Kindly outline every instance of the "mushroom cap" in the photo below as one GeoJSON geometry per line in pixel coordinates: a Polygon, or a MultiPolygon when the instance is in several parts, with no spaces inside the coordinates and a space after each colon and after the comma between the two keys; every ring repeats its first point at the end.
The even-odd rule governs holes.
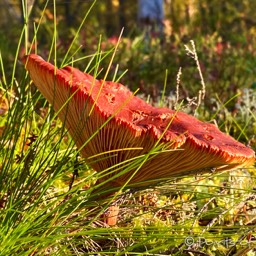
{"type": "Polygon", "coordinates": [[[255,152],[219,130],[215,125],[200,121],[194,117],[182,112],[178,112],[165,108],[156,108],[134,95],[130,90],[120,83],[98,80],[92,76],[82,72],[75,68],[67,66],[59,70],[53,65],[45,61],[38,55],[32,54],[22,58],[32,80],[39,90],[52,105],[74,140],[83,157],[87,158],[93,168],[97,171],[109,170],[103,179],[108,179],[119,172],[112,185],[123,185],[131,178],[130,182],[135,183],[189,174],[196,174],[212,170],[219,171],[252,165],[255,160],[255,152]],[[127,172],[121,173],[128,163],[132,167],[132,159],[148,154],[148,160],[138,169],[132,168],[127,172]],[[153,154],[148,153],[157,148],[157,152],[153,154]],[[110,169],[115,166],[115,170],[110,169]]]}

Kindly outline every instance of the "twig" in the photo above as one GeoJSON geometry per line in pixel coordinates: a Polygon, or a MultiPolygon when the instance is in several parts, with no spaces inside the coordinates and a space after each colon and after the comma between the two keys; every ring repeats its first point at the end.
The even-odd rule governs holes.
{"type": "Polygon", "coordinates": [[[202,87],[200,91],[199,89],[198,97],[198,101],[196,111],[202,102],[203,99],[204,101],[206,89],[205,88],[205,84],[201,69],[198,57],[196,50],[194,41],[192,40],[190,40],[190,42],[192,46],[192,50],[186,45],[185,44],[185,49],[187,52],[188,56],[189,56],[195,60],[197,68],[199,73],[201,85],[202,87]]]}

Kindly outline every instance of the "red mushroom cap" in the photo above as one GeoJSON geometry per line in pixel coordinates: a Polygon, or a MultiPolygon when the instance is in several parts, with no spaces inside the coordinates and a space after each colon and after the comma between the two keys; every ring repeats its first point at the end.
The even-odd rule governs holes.
{"type": "MultiPolygon", "coordinates": [[[[103,157],[90,164],[96,171],[101,171],[127,160],[150,152],[155,145],[159,145],[164,151],[153,156],[134,174],[134,169],[115,179],[115,185],[122,185],[133,175],[131,182],[149,181],[153,179],[179,176],[189,173],[195,174],[213,168],[217,171],[252,165],[255,160],[255,152],[222,132],[215,125],[199,121],[194,117],[181,112],[176,112],[166,108],[156,108],[133,95],[131,91],[121,84],[117,83],[99,80],[72,67],[66,67],[62,69],[58,69],[51,64],[45,61],[39,56],[32,54],[23,58],[32,80],[43,95],[53,106],[56,111],[60,111],[58,115],[65,124],[76,144],[85,158],[89,158],[103,153],[103,157]]],[[[116,173],[111,172],[108,176],[112,176],[116,173]]]]}

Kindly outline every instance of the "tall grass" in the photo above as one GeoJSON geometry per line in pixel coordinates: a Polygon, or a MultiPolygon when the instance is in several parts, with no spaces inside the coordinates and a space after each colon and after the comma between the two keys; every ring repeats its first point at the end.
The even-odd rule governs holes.
{"type": "MultiPolygon", "coordinates": [[[[0,116],[1,123],[0,158],[0,255],[171,255],[232,255],[236,251],[248,248],[252,251],[254,246],[253,239],[255,231],[255,181],[254,170],[237,170],[233,173],[212,174],[195,177],[186,177],[182,179],[157,181],[158,187],[151,187],[141,183],[142,190],[129,190],[124,187],[113,197],[104,198],[112,190],[103,183],[96,183],[97,179],[118,168],[118,165],[96,174],[80,156],[72,140],[52,108],[34,88],[18,57],[21,47],[25,47],[25,53],[31,52],[29,45],[36,45],[41,23],[48,4],[48,0],[37,25],[29,29],[29,12],[27,2],[23,1],[25,24],[21,32],[13,65],[12,77],[6,77],[5,63],[1,59],[1,97],[7,109],[0,116]],[[117,227],[108,227],[102,220],[102,215],[113,202],[122,206],[117,227]]],[[[117,46],[110,51],[102,52],[99,44],[97,52],[93,55],[80,59],[75,57],[80,48],[75,48],[75,42],[83,25],[90,14],[89,9],[64,55],[60,56],[57,48],[58,36],[55,1],[53,1],[54,8],[53,33],[52,42],[48,50],[48,58],[53,58],[55,65],[64,66],[68,64],[75,65],[77,61],[89,61],[86,69],[96,76],[101,72],[100,67],[101,61],[107,56],[112,56],[104,78],[106,79],[116,51],[117,46]]],[[[138,168],[148,160],[150,155],[158,152],[157,144],[147,155],[122,163],[125,167],[122,173],[138,168]]],[[[41,49],[35,49],[40,54],[41,49]]]]}

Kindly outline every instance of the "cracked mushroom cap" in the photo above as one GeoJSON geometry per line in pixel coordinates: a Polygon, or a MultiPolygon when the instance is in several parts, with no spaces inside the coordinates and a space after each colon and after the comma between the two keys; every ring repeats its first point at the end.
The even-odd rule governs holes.
{"type": "Polygon", "coordinates": [[[159,150],[155,154],[151,154],[146,162],[138,169],[131,170],[115,178],[113,185],[122,185],[132,176],[131,182],[139,182],[176,176],[181,176],[189,173],[194,174],[205,172],[213,169],[217,171],[252,165],[255,160],[255,152],[222,132],[212,124],[199,121],[194,117],[181,112],[177,112],[166,108],[156,108],[135,96],[123,84],[99,80],[70,66],[58,69],[34,53],[23,58],[24,63],[34,83],[47,100],[52,104],[59,117],[65,125],[83,156],[91,161],[90,165],[97,171],[110,170],[108,175],[103,178],[106,179],[123,170],[121,162],[147,154],[156,146],[159,150]],[[119,167],[114,173],[110,168],[119,163],[119,167]]]}

